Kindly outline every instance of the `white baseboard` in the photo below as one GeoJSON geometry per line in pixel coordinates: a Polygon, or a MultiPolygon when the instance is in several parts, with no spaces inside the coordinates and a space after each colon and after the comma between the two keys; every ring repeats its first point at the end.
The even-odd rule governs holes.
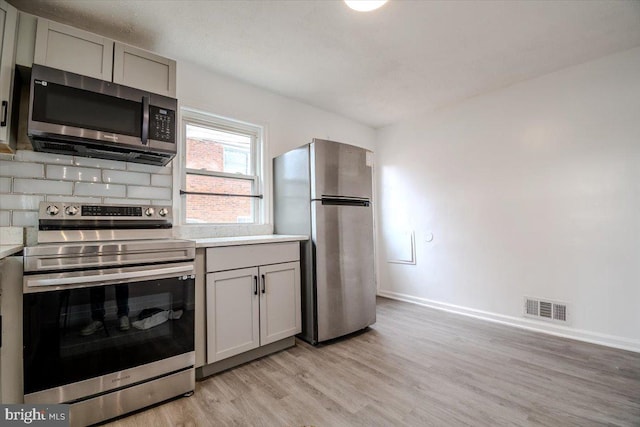
{"type": "Polygon", "coordinates": [[[415,304],[462,315],[529,330],[577,340],[601,345],[636,352],[640,352],[640,341],[630,339],[616,336],[581,330],[553,324],[541,323],[531,319],[513,317],[435,301],[427,299],[390,291],[378,290],[378,295],[383,297],[415,304]]]}

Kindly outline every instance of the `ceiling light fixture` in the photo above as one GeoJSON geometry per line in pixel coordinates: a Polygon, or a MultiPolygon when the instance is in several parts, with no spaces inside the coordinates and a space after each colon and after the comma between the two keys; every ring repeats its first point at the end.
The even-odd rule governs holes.
{"type": "Polygon", "coordinates": [[[344,0],[348,7],[352,9],[357,11],[364,12],[371,11],[379,8],[385,4],[388,0],[344,0]]]}

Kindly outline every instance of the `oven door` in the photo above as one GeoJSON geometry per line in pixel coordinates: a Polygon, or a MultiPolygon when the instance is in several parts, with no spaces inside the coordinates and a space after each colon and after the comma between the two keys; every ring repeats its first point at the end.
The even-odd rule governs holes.
{"type": "Polygon", "coordinates": [[[136,267],[56,273],[24,275],[24,383],[25,403],[67,403],[193,367],[194,361],[194,271],[192,262],[136,267]],[[128,325],[121,317],[128,317],[128,325]]]}

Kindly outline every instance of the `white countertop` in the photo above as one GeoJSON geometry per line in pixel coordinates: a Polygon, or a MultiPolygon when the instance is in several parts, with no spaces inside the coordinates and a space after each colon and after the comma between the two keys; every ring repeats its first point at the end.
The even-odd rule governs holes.
{"type": "Polygon", "coordinates": [[[23,249],[23,245],[12,244],[8,244],[6,245],[0,245],[0,260],[19,252],[23,249]]]}
{"type": "Polygon", "coordinates": [[[276,243],[282,242],[303,241],[308,240],[310,237],[303,235],[257,235],[253,236],[224,237],[208,238],[201,238],[189,239],[196,242],[196,248],[209,247],[232,246],[255,244],[276,243]]]}
{"type": "MultiPolygon", "coordinates": [[[[255,236],[221,237],[211,238],[203,238],[187,239],[195,242],[197,248],[209,247],[232,246],[255,244],[276,243],[298,241],[304,241],[310,238],[304,235],[257,235],[255,236]]],[[[0,259],[10,256],[23,250],[23,245],[15,244],[7,244],[5,245],[0,245],[0,259]]]]}
{"type": "Polygon", "coordinates": [[[23,248],[23,228],[19,227],[0,227],[0,259],[3,259],[16,253],[20,252],[23,248]]]}

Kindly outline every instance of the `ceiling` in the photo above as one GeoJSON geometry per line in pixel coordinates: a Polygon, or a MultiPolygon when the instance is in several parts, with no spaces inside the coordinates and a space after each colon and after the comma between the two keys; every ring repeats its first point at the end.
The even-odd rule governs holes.
{"type": "Polygon", "coordinates": [[[379,10],[367,13],[351,11],[339,0],[294,1],[258,0],[197,1],[123,0],[99,1],[60,0],[10,0],[18,9],[87,30],[180,60],[186,60],[223,74],[347,117],[376,128],[391,124],[423,112],[451,105],[464,99],[612,53],[640,46],[640,0],[552,1],[447,1],[391,0],[379,10]]]}

